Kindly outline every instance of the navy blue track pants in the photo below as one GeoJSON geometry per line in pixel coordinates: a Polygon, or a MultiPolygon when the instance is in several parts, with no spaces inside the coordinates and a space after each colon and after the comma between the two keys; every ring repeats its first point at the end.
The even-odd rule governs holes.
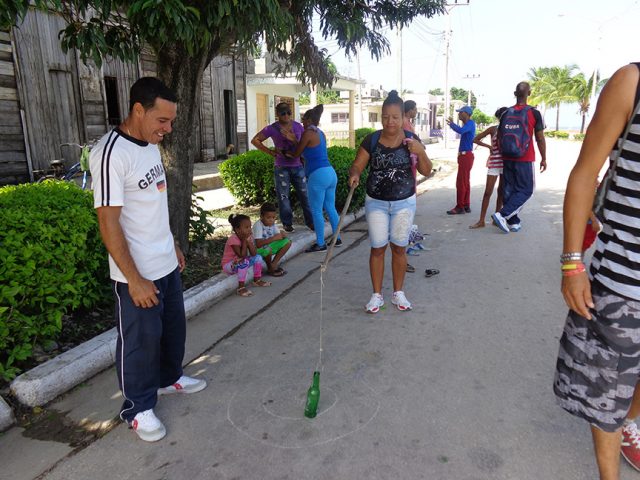
{"type": "Polygon", "coordinates": [[[116,355],[116,365],[120,389],[125,399],[119,416],[126,421],[131,421],[139,412],[154,408],[157,402],[157,389],[175,383],[182,374],[182,363],[185,349],[186,329],[186,321],[181,280],[178,267],[173,272],[154,282],[160,293],[158,294],[159,304],[151,308],[141,308],[135,306],[129,294],[127,283],[113,282],[115,301],[115,313],[118,333],[116,355]]]}
{"type": "Polygon", "coordinates": [[[503,176],[503,206],[500,213],[507,221],[511,225],[520,223],[519,214],[527,200],[532,196],[535,184],[535,162],[523,162],[504,159],[503,176]]]}

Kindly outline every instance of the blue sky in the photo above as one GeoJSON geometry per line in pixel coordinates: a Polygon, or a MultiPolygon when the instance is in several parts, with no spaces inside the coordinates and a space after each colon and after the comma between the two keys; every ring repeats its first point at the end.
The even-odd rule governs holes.
{"type": "MultiPolygon", "coordinates": [[[[529,67],[575,64],[589,76],[597,65],[603,77],[608,77],[619,67],[635,60],[640,61],[640,45],[637,34],[640,17],[640,0],[528,0],[471,0],[469,5],[452,8],[450,15],[452,34],[449,70],[450,85],[468,89],[470,85],[479,98],[479,108],[490,114],[500,106],[513,103],[513,91],[517,82],[526,80],[529,67]],[[472,80],[464,79],[467,75],[480,77],[472,80]]],[[[444,88],[445,48],[443,32],[447,26],[447,18],[443,16],[430,19],[420,18],[403,31],[403,88],[420,93],[437,87],[444,88]]],[[[377,61],[371,59],[368,52],[361,52],[361,76],[369,83],[383,85],[386,89],[399,88],[399,51],[396,31],[386,31],[393,47],[390,55],[377,61]]],[[[332,40],[322,40],[316,32],[316,40],[329,51],[341,74],[357,78],[357,66],[355,60],[347,60],[332,40]]],[[[579,127],[580,121],[576,105],[562,105],[560,122],[561,128],[579,127]]],[[[555,121],[555,110],[548,110],[546,116],[547,123],[553,125],[555,121]]]]}

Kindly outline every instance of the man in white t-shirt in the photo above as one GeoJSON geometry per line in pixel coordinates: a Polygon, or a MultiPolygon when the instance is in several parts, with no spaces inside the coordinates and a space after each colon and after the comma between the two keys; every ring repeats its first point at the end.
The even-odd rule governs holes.
{"type": "Polygon", "coordinates": [[[169,221],[166,178],[157,144],[172,131],[172,123],[176,117],[177,107],[175,94],[156,78],[146,77],[139,79],[130,89],[130,114],[119,127],[106,134],[91,151],[90,166],[94,184],[94,201],[103,241],[109,253],[110,274],[113,284],[118,335],[116,357],[118,378],[124,401],[119,415],[144,441],[158,441],[166,435],[166,429],[153,412],[158,395],[176,393],[194,393],[206,387],[206,381],[185,376],[182,370],[186,333],[186,322],[180,274],[185,266],[185,259],[170,230],[169,221]]]}

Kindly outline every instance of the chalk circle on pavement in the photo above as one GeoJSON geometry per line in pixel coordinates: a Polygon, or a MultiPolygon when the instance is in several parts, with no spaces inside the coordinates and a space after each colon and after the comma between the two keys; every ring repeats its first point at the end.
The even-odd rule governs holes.
{"type": "Polygon", "coordinates": [[[321,393],[317,416],[313,419],[306,418],[303,413],[306,399],[306,394],[311,378],[293,383],[269,384],[261,388],[257,385],[253,385],[233,394],[227,408],[227,420],[242,434],[255,441],[280,448],[289,449],[304,448],[329,443],[350,435],[364,428],[376,417],[380,407],[376,394],[363,380],[353,380],[333,379],[327,375],[327,379],[321,378],[320,391],[321,393]]]}

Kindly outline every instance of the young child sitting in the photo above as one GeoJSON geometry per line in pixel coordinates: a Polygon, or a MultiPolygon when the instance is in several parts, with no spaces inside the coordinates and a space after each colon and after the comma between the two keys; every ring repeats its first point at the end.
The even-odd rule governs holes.
{"type": "Polygon", "coordinates": [[[252,226],[253,235],[257,249],[257,253],[263,257],[267,265],[268,273],[273,276],[278,277],[285,275],[286,271],[279,267],[280,261],[291,246],[291,240],[286,237],[284,232],[279,229],[276,223],[276,206],[270,203],[265,203],[261,206],[260,213],[260,219],[252,226]]]}
{"type": "Polygon", "coordinates": [[[237,215],[231,214],[228,219],[233,229],[233,232],[226,242],[222,258],[222,267],[224,272],[230,275],[237,275],[238,279],[238,286],[236,294],[245,298],[254,294],[246,288],[245,283],[249,268],[253,266],[254,279],[253,284],[259,287],[266,287],[272,284],[261,279],[262,273],[262,266],[259,255],[257,254],[252,235],[251,222],[248,216],[240,214],[237,215]]]}

